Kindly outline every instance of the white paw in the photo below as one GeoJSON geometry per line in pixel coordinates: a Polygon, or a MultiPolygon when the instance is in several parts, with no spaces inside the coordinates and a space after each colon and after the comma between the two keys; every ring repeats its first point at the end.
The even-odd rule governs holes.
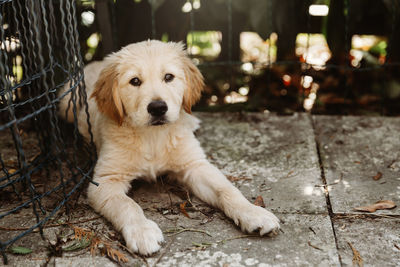
{"type": "Polygon", "coordinates": [[[241,227],[242,231],[250,233],[256,231],[263,235],[268,233],[275,232],[280,229],[279,223],[279,219],[272,213],[265,209],[261,207],[250,204],[244,208],[241,208],[237,215],[234,219],[234,222],[241,227]]]}
{"type": "Polygon", "coordinates": [[[126,242],[127,246],[131,251],[144,255],[150,255],[158,251],[161,247],[160,245],[164,240],[162,232],[156,223],[150,220],[146,219],[134,224],[128,225],[123,228],[122,233],[126,242]]]}

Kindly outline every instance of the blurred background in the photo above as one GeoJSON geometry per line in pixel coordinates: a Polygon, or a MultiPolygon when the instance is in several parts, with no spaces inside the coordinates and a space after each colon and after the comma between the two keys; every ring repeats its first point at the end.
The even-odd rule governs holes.
{"type": "Polygon", "coordinates": [[[297,111],[306,111],[315,114],[400,115],[400,0],[302,0],[290,1],[268,0],[77,0],[77,15],[82,57],[85,63],[101,59],[106,55],[130,43],[150,39],[159,39],[165,41],[183,41],[187,46],[189,53],[206,78],[206,90],[195,110],[208,111],[257,111],[290,114],[297,111]]]}

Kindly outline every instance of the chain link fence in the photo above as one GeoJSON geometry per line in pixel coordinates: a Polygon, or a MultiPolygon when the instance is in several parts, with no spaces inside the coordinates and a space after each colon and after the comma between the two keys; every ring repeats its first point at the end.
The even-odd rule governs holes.
{"type": "Polygon", "coordinates": [[[0,0],[0,7],[0,166],[0,251],[6,264],[6,249],[16,241],[36,229],[43,235],[43,227],[62,207],[68,211],[71,204],[70,199],[79,196],[80,188],[88,180],[96,159],[96,154],[93,142],[85,142],[78,132],[77,120],[71,125],[65,125],[57,118],[57,105],[64,96],[71,97],[69,104],[75,115],[78,108],[87,108],[85,88],[83,82],[83,64],[80,54],[80,48],[78,39],[75,1],[67,0],[48,1],[0,0]],[[27,220],[23,229],[14,229],[17,220],[15,216],[24,209],[31,209],[34,220],[27,220]],[[67,90],[58,97],[58,90],[67,85],[67,90]]]}

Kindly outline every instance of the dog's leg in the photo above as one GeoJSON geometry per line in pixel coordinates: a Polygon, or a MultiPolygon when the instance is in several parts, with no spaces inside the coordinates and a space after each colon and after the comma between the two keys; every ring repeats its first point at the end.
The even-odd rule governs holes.
{"type": "Polygon", "coordinates": [[[131,179],[127,179],[122,175],[109,175],[101,178],[95,176],[95,181],[99,183],[99,186],[90,184],[88,191],[88,197],[90,205],[98,212],[110,221],[115,226],[117,230],[122,232],[128,248],[133,252],[137,252],[143,255],[150,255],[160,249],[160,244],[163,240],[162,232],[156,223],[146,218],[140,206],[132,199],[126,195],[129,188],[131,179]]]}
{"type": "Polygon", "coordinates": [[[257,230],[262,235],[279,229],[279,220],[275,215],[263,208],[252,204],[247,200],[237,188],[233,186],[225,176],[214,166],[205,160],[201,160],[185,168],[183,179],[186,185],[188,185],[194,194],[204,201],[223,210],[228,217],[232,218],[235,223],[241,227],[242,231],[252,232],[257,230]]]}

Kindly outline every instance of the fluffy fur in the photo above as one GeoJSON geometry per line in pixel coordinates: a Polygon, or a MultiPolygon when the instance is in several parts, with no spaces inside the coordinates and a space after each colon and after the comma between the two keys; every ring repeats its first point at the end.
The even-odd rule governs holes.
{"type": "MultiPolygon", "coordinates": [[[[191,107],[200,97],[203,86],[203,77],[197,68],[186,55],[182,45],[178,43],[164,43],[157,41],[146,41],[126,46],[103,61],[92,63],[85,68],[85,79],[89,101],[89,111],[95,142],[99,155],[93,178],[100,186],[89,184],[88,197],[91,206],[110,221],[123,235],[129,249],[144,255],[149,255],[159,250],[164,239],[162,232],[156,223],[146,218],[140,206],[126,194],[130,188],[130,182],[135,179],[143,178],[155,181],[157,176],[167,172],[173,172],[179,182],[183,183],[197,196],[204,201],[220,209],[246,232],[258,231],[262,235],[278,229],[279,221],[272,213],[263,208],[251,204],[227,179],[216,167],[210,164],[193,133],[200,123],[191,113],[191,107]],[[162,125],[151,125],[155,118],[148,112],[148,105],[153,101],[165,101],[168,110],[163,117],[162,125]],[[138,78],[141,82],[140,86],[132,85],[132,78],[138,78]],[[174,80],[166,82],[165,74],[173,74],[174,80]]],[[[86,114],[81,109],[78,113],[78,123],[80,132],[87,137],[86,114]]],[[[60,114],[72,121],[72,113],[67,110],[69,98],[67,94],[60,103],[60,114]]]]}

